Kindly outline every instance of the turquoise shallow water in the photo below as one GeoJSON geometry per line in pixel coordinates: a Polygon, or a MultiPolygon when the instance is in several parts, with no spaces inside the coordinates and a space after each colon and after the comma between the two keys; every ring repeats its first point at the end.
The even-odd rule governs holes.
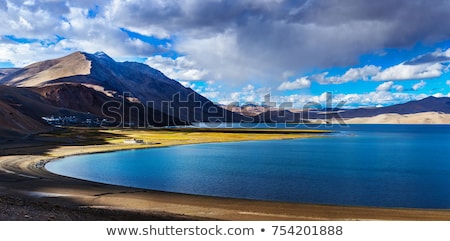
{"type": "Polygon", "coordinates": [[[337,133],[318,138],[275,141],[258,141],[189,145],[164,148],[125,151],[69,157],[49,163],[46,167],[49,171],[64,175],[98,182],[165,191],[226,197],[308,203],[390,207],[435,208],[450,209],[450,125],[354,125],[347,127],[336,128],[337,133]]]}

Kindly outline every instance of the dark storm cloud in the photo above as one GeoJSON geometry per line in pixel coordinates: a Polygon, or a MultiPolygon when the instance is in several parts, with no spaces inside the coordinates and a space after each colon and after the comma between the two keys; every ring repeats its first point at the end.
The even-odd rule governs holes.
{"type": "Polygon", "coordinates": [[[128,56],[136,54],[140,56],[152,55],[154,47],[134,39],[130,39],[119,29],[126,29],[143,35],[169,39],[171,44],[168,48],[186,56],[219,79],[278,79],[287,72],[299,73],[312,68],[324,68],[336,66],[348,66],[357,64],[361,55],[381,52],[385,48],[409,48],[419,42],[430,44],[450,39],[450,1],[446,0],[425,1],[421,0],[298,0],[240,0],[176,0],[82,1],[37,1],[0,0],[0,11],[9,8],[5,14],[0,15],[0,24],[7,26],[0,30],[0,35],[13,35],[18,37],[48,39],[56,35],[66,37],[64,44],[70,44],[71,48],[90,50],[103,46],[105,51],[121,46],[118,54],[128,56]],[[87,18],[91,9],[97,9],[96,18],[87,18]],[[96,41],[92,41],[92,34],[99,36],[96,41]],[[140,51],[130,51],[135,47],[140,51]]]}
{"type": "MultiPolygon", "coordinates": [[[[450,38],[450,1],[444,0],[429,1],[411,0],[381,0],[375,1],[351,0],[275,1],[205,1],[167,1],[156,4],[145,4],[139,1],[123,4],[118,8],[116,16],[126,25],[139,27],[156,26],[167,31],[170,36],[180,36],[181,39],[202,40],[224,34],[232,35],[236,43],[235,48],[229,53],[237,52],[242,55],[241,62],[237,61],[235,65],[245,65],[253,69],[267,68],[278,74],[285,70],[297,71],[312,67],[327,68],[335,65],[344,66],[355,64],[361,54],[372,53],[386,48],[403,47],[410,47],[419,42],[432,43],[450,38]],[[135,13],[128,16],[124,13],[135,13]]],[[[201,46],[194,46],[196,41],[190,41],[191,46],[180,45],[178,50],[194,54],[197,62],[208,65],[213,59],[208,58],[208,53],[201,54],[201,46]],[[189,52],[198,47],[198,53],[189,52]]],[[[224,62],[231,61],[226,54],[220,56],[224,62]]]]}
{"type": "MultiPolygon", "coordinates": [[[[384,34],[384,39],[382,47],[407,47],[412,45],[419,41],[432,42],[447,39],[450,35],[450,1],[444,0],[429,1],[419,0],[398,0],[394,1],[388,0],[369,1],[355,0],[337,1],[339,0],[319,0],[317,1],[309,1],[309,4],[289,18],[292,21],[302,23],[308,23],[332,27],[347,24],[354,22],[371,22],[378,23],[380,27],[372,29],[373,34],[384,34]]],[[[355,29],[354,35],[358,35],[358,29],[355,29]]],[[[348,41],[352,41],[352,36],[348,36],[348,41]]]]}
{"type": "MultiPolygon", "coordinates": [[[[417,0],[380,0],[376,1],[368,0],[321,0],[299,1],[253,1],[238,1],[225,0],[221,1],[167,1],[157,4],[145,4],[145,1],[135,1],[121,5],[122,9],[118,11],[126,14],[123,20],[132,25],[149,25],[160,24],[174,31],[182,29],[202,29],[206,27],[214,31],[223,31],[228,28],[244,28],[250,23],[256,21],[263,27],[270,27],[271,22],[283,22],[287,25],[292,24],[308,24],[331,28],[342,25],[347,25],[357,22],[375,22],[381,25],[385,25],[391,35],[386,37],[386,45],[409,45],[419,40],[426,40],[433,41],[448,37],[450,33],[450,1],[444,0],[425,1],[417,0]]],[[[376,33],[381,29],[371,29],[376,33]]],[[[358,28],[353,31],[358,34],[358,28]]],[[[350,41],[352,36],[348,36],[350,41]]]]}
{"type": "MultiPolygon", "coordinates": [[[[25,1],[21,0],[8,0],[9,4],[13,5],[16,7],[18,7],[32,12],[43,11],[60,15],[65,14],[69,12],[69,7],[67,6],[65,1],[46,1],[36,0],[31,3],[26,3],[25,1]]],[[[1,5],[1,0],[0,2],[0,7],[1,5]]]]}
{"type": "Polygon", "coordinates": [[[7,5],[6,0],[0,0],[0,10],[7,11],[8,7],[7,9],[7,5]]]}
{"type": "Polygon", "coordinates": [[[450,50],[445,51],[447,52],[442,52],[441,50],[437,50],[437,51],[423,55],[421,55],[411,60],[405,62],[406,65],[417,65],[431,63],[446,63],[450,62],[450,50]]]}

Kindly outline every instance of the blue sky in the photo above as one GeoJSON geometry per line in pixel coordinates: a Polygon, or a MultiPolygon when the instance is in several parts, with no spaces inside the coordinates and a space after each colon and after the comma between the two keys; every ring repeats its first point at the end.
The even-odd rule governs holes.
{"type": "Polygon", "coordinates": [[[0,0],[0,67],[21,67],[34,62],[63,56],[75,51],[95,52],[103,51],[118,61],[138,61],[159,69],[168,76],[195,90],[216,102],[225,104],[236,101],[243,104],[249,102],[261,103],[269,92],[276,103],[293,102],[295,107],[300,107],[309,101],[324,102],[325,92],[332,92],[335,102],[344,101],[347,107],[372,106],[384,106],[432,96],[450,96],[450,1],[442,0],[433,1],[385,0],[374,1],[364,0],[339,1],[335,0],[266,0],[262,1],[196,0],[148,1],[141,0],[119,1],[90,1],[0,0]]]}

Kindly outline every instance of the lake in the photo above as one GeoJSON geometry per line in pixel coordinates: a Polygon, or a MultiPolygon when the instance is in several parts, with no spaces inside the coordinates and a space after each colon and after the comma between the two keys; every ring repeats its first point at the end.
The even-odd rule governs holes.
{"type": "Polygon", "coordinates": [[[48,163],[46,167],[49,171],[66,176],[104,183],[172,192],[213,196],[289,202],[362,206],[424,208],[450,209],[450,125],[351,125],[347,127],[335,127],[336,133],[314,138],[287,140],[200,144],[75,156],[69,157],[48,163]]]}

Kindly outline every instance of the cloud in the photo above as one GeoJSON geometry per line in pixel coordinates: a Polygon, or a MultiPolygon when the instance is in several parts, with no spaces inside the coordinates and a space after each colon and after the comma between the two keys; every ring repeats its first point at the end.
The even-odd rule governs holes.
{"type": "Polygon", "coordinates": [[[114,23],[114,19],[109,18],[107,1],[99,1],[89,3],[82,1],[18,1],[8,0],[6,11],[0,14],[0,23],[2,27],[0,31],[0,36],[12,36],[13,38],[8,45],[3,44],[0,48],[1,53],[22,49],[26,52],[17,52],[16,56],[10,56],[8,61],[19,67],[34,62],[55,57],[59,57],[78,50],[89,52],[104,51],[114,57],[139,56],[148,56],[157,51],[156,47],[137,39],[133,39],[124,32],[114,23]],[[95,17],[89,16],[89,12],[97,5],[106,7],[97,7],[95,17]]]}
{"type": "Polygon", "coordinates": [[[395,90],[397,92],[403,92],[404,88],[404,86],[400,85],[395,85],[393,81],[387,81],[389,82],[385,82],[379,85],[376,89],[377,92],[388,92],[392,90],[395,90]]]}
{"type": "MultiPolygon", "coordinates": [[[[400,103],[404,103],[409,101],[422,99],[428,96],[422,94],[396,93],[385,91],[374,91],[367,93],[358,93],[340,94],[336,94],[332,95],[332,106],[336,106],[339,103],[343,103],[344,108],[353,108],[373,106],[387,106],[400,103]]],[[[319,95],[310,95],[296,94],[284,96],[272,96],[272,101],[276,102],[277,106],[285,102],[289,102],[293,103],[293,108],[302,108],[309,102],[321,103],[322,107],[326,105],[326,93],[323,93],[319,95]]]]}
{"type": "Polygon", "coordinates": [[[303,78],[299,78],[292,82],[286,81],[281,84],[277,89],[282,91],[285,90],[296,90],[301,89],[310,88],[311,84],[311,81],[305,77],[301,77],[303,78]]]}
{"type": "MultiPolygon", "coordinates": [[[[337,1],[307,1],[295,4],[285,1],[269,1],[264,4],[246,2],[231,4],[225,1],[217,1],[209,4],[192,1],[188,8],[181,6],[177,16],[171,20],[176,22],[184,16],[186,29],[183,33],[183,37],[191,42],[175,43],[177,50],[188,54],[195,53],[195,59],[220,76],[231,79],[248,78],[263,69],[268,77],[281,76],[287,71],[299,71],[312,67],[326,68],[334,65],[344,66],[356,63],[360,54],[374,51],[389,47],[408,47],[420,40],[433,41],[446,39],[450,31],[441,26],[435,31],[436,19],[448,20],[448,16],[443,10],[421,1],[413,4],[409,1],[398,1],[394,4],[388,0],[375,3],[368,1],[352,1],[344,3],[337,1]],[[219,55],[210,50],[202,51],[205,45],[200,43],[213,43],[217,46],[227,46],[228,51],[219,55]],[[216,61],[222,63],[234,63],[234,65],[226,65],[221,68],[207,65],[216,61]],[[236,70],[242,74],[235,77],[236,70]],[[404,28],[406,24],[411,27],[404,28]],[[245,16],[240,14],[246,12],[245,16]]],[[[439,4],[449,5],[445,1],[439,4]]]]}
{"type": "Polygon", "coordinates": [[[255,90],[255,86],[254,86],[250,84],[247,85],[247,86],[243,88],[243,91],[249,92],[250,91],[254,91],[255,90]]]}
{"type": "Polygon", "coordinates": [[[402,80],[423,79],[439,77],[442,75],[444,69],[444,65],[440,63],[433,63],[412,65],[408,65],[402,62],[401,64],[390,67],[380,72],[373,77],[372,80],[382,81],[391,80],[402,80]]]}
{"type": "Polygon", "coordinates": [[[253,85],[249,84],[239,90],[231,91],[225,91],[221,86],[217,88],[211,87],[206,88],[199,93],[209,98],[210,97],[216,101],[221,104],[227,105],[232,103],[241,105],[247,103],[253,103],[260,104],[265,101],[265,96],[272,91],[268,88],[258,88],[253,85]]]}
{"type": "Polygon", "coordinates": [[[203,80],[208,73],[204,70],[196,68],[196,63],[190,60],[184,56],[178,57],[175,59],[164,57],[160,55],[156,55],[148,58],[145,62],[148,65],[154,68],[159,70],[169,77],[176,80],[185,81],[192,81],[203,80]]]}
{"type": "Polygon", "coordinates": [[[388,81],[390,82],[385,82],[379,85],[376,89],[377,92],[383,92],[390,91],[392,87],[393,89],[394,82],[392,81],[388,81]]]}
{"type": "Polygon", "coordinates": [[[62,2],[49,10],[44,6],[50,2],[38,1],[32,6],[13,5],[8,10],[9,15],[18,22],[20,15],[31,24],[35,31],[31,35],[42,34],[50,35],[55,34],[57,24],[64,24],[60,16],[67,18],[71,24],[73,19],[68,15],[75,9],[83,9],[84,22],[105,18],[104,27],[113,29],[124,27],[148,36],[155,36],[161,38],[176,36],[175,48],[198,63],[212,73],[216,73],[224,79],[235,79],[236,71],[241,70],[244,77],[252,76],[260,70],[265,69],[266,75],[279,76],[286,71],[297,71],[310,67],[329,67],[335,65],[348,65],[357,62],[360,54],[388,47],[409,46],[420,40],[429,41],[437,41],[445,39],[450,35],[447,12],[443,10],[450,4],[446,1],[438,0],[437,4],[429,4],[425,1],[414,2],[402,0],[395,3],[385,0],[375,2],[369,1],[352,1],[343,3],[339,1],[325,1],[321,0],[297,2],[287,1],[205,1],[201,0],[185,1],[155,1],[150,4],[144,0],[100,2],[102,6],[95,19],[87,19],[88,11],[96,5],[73,1],[62,2]],[[202,49],[206,46],[200,43],[211,43],[226,47],[228,51],[216,55],[212,48],[202,49]],[[210,63],[215,61],[225,63],[236,63],[227,65],[220,69],[210,63]],[[39,12],[46,17],[34,22],[39,12]],[[405,29],[405,22],[411,27],[405,29]]]}
{"type": "Polygon", "coordinates": [[[413,65],[431,63],[439,63],[450,62],[450,48],[445,51],[441,49],[437,49],[435,52],[422,55],[421,55],[406,62],[404,63],[408,65],[413,65]]]}
{"type": "Polygon", "coordinates": [[[400,85],[395,85],[391,88],[393,88],[398,92],[403,92],[404,88],[404,86],[400,85]]]}
{"type": "MultiPolygon", "coordinates": [[[[36,0],[32,1],[0,0],[0,36],[11,35],[20,38],[36,39],[36,43],[15,43],[13,49],[30,48],[25,52],[30,54],[29,61],[52,57],[55,52],[63,55],[76,50],[91,52],[104,51],[114,57],[138,57],[147,58],[160,53],[157,45],[131,37],[120,29],[126,29],[148,37],[171,40],[170,51],[174,51],[195,63],[195,73],[186,73],[186,68],[180,67],[180,72],[175,71],[178,63],[171,64],[174,76],[194,80],[200,77],[235,84],[257,79],[266,84],[273,85],[274,80],[286,78],[286,73],[303,73],[312,69],[320,69],[338,66],[343,67],[358,64],[361,54],[373,53],[386,48],[408,48],[419,42],[431,44],[450,39],[450,2],[446,0],[435,0],[432,5],[426,0],[412,1],[408,0],[350,1],[327,0],[303,1],[274,0],[256,1],[251,0],[233,1],[224,0],[206,1],[202,0],[156,1],[135,0],[59,1],[36,0]],[[44,52],[47,47],[50,53],[47,57],[44,52]]],[[[422,71],[404,70],[413,74],[402,75],[386,70],[379,73],[378,80],[387,81],[412,76],[419,79],[434,76],[443,70],[430,63],[444,56],[443,52],[430,56],[423,56],[397,69],[401,70],[404,66],[429,64],[431,69],[422,71]]],[[[323,83],[343,83],[372,77],[376,71],[381,71],[376,65],[350,69],[340,77],[324,76],[323,83]]],[[[7,59],[14,63],[26,63],[18,56],[11,55],[7,59]]],[[[4,44],[0,49],[2,54],[8,50],[4,44]]]]}
{"type": "Polygon", "coordinates": [[[64,51],[60,45],[43,46],[39,43],[27,43],[18,45],[9,41],[2,42],[0,39],[0,52],[1,50],[0,58],[0,62],[9,62],[17,66],[24,66],[34,62],[43,60],[51,58],[56,58],[61,57],[61,52],[64,51]]]}
{"type": "Polygon", "coordinates": [[[450,93],[446,94],[446,95],[442,93],[438,93],[431,95],[438,98],[445,97],[450,97],[450,93]]]}
{"type": "Polygon", "coordinates": [[[425,83],[422,79],[420,82],[413,85],[412,89],[415,91],[416,91],[425,87],[426,83],[426,81],[425,83]]]}
{"type": "Polygon", "coordinates": [[[372,65],[367,65],[361,68],[351,68],[345,72],[342,76],[331,76],[327,77],[328,73],[328,72],[323,73],[318,75],[315,75],[313,78],[318,82],[321,84],[340,84],[352,81],[363,80],[368,80],[373,76],[379,73],[381,69],[381,67],[372,65]]]}
{"type": "MultiPolygon", "coordinates": [[[[439,49],[434,52],[414,58],[410,60],[397,65],[391,66],[384,69],[380,66],[368,65],[358,68],[349,68],[344,74],[329,76],[329,72],[322,73],[304,77],[304,78],[308,78],[321,84],[341,84],[349,82],[362,80],[366,81],[370,80],[377,81],[400,80],[408,80],[432,78],[439,77],[443,74],[449,71],[450,66],[445,63],[445,59],[438,57],[431,60],[431,58],[427,57],[425,59],[421,60],[423,56],[450,56],[450,49],[443,51],[439,49]]],[[[403,86],[398,85],[393,88],[399,92],[403,91],[403,86]]]]}
{"type": "Polygon", "coordinates": [[[6,0],[0,0],[0,10],[7,11],[8,9],[6,0]]]}
{"type": "Polygon", "coordinates": [[[18,1],[10,0],[5,2],[2,9],[5,11],[0,14],[0,23],[2,26],[2,30],[0,30],[0,35],[6,34],[7,35],[13,35],[24,38],[35,38],[44,39],[55,35],[55,31],[60,22],[58,18],[61,16],[69,13],[69,8],[67,7],[65,2],[57,1],[18,1]]]}
{"type": "Polygon", "coordinates": [[[450,85],[450,80],[447,80],[446,83],[449,87],[450,85]]]}

